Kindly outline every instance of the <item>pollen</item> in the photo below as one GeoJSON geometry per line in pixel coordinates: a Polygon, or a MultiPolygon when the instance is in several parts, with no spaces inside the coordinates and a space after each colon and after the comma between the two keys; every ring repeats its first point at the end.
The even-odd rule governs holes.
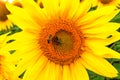
{"type": "Polygon", "coordinates": [[[48,22],[42,30],[40,34],[41,35],[39,40],[41,41],[39,42],[41,47],[40,47],[43,52],[44,55],[51,61],[57,64],[61,64],[61,65],[65,64],[69,64],[74,62],[77,58],[78,59],[83,52],[82,48],[84,44],[84,39],[83,35],[79,30],[79,33],[76,29],[76,27],[75,23],[69,20],[61,19],[54,19],[56,20],[52,20],[48,22]]]}
{"type": "Polygon", "coordinates": [[[10,13],[6,7],[4,2],[0,1],[0,21],[4,22],[5,21],[8,19],[7,17],[8,13],[9,15],[10,13]]]}

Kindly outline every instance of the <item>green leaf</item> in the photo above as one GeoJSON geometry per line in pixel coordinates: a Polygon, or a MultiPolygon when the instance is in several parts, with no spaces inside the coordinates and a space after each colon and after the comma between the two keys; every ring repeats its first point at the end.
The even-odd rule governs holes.
{"type": "Polygon", "coordinates": [[[120,23],[120,12],[109,22],[115,22],[120,23]]]}
{"type": "Polygon", "coordinates": [[[120,52],[120,44],[115,46],[114,45],[113,49],[119,52],[120,52]]]}
{"type": "Polygon", "coordinates": [[[17,50],[10,50],[9,53],[12,54],[17,50]]]}
{"type": "Polygon", "coordinates": [[[0,35],[6,34],[6,33],[10,32],[10,29],[5,29],[7,30],[2,30],[0,31],[0,35]]]}
{"type": "Polygon", "coordinates": [[[120,40],[118,41],[117,41],[107,46],[108,47],[120,53],[120,40]]]}
{"type": "Polygon", "coordinates": [[[0,30],[0,35],[6,34],[6,33],[10,32],[8,35],[8,36],[18,32],[21,32],[23,30],[21,29],[16,25],[13,24],[8,30],[8,28],[3,30],[0,30]]]}
{"type": "Polygon", "coordinates": [[[94,6],[93,8],[92,6],[88,12],[93,11],[97,9],[97,6],[94,6]]]}
{"type": "Polygon", "coordinates": [[[120,63],[114,63],[113,65],[118,71],[119,72],[117,77],[109,80],[120,80],[120,63]]]}
{"type": "Polygon", "coordinates": [[[105,80],[105,78],[101,76],[96,76],[96,77],[91,80],[105,80]]]}
{"type": "Polygon", "coordinates": [[[120,28],[116,31],[120,32],[120,28]]]}
{"type": "Polygon", "coordinates": [[[5,43],[10,43],[16,40],[12,39],[10,40],[9,40],[5,43]]]}
{"type": "Polygon", "coordinates": [[[91,71],[87,70],[90,78],[90,80],[105,80],[105,77],[99,75],[91,71]]]}
{"type": "Polygon", "coordinates": [[[21,32],[23,30],[16,25],[12,25],[14,26],[11,28],[11,33],[7,35],[9,36],[18,32],[21,32]]]}
{"type": "Polygon", "coordinates": [[[120,63],[114,63],[113,65],[118,71],[119,73],[120,71],[120,63]]]}
{"type": "Polygon", "coordinates": [[[120,53],[120,40],[116,42],[115,42],[113,47],[111,48],[114,50],[120,53]]]}
{"type": "Polygon", "coordinates": [[[23,79],[23,77],[26,71],[23,72],[23,73],[19,75],[19,78],[23,79]]]}
{"type": "Polygon", "coordinates": [[[113,58],[109,58],[107,59],[111,64],[118,63],[120,62],[120,59],[113,58]]]}

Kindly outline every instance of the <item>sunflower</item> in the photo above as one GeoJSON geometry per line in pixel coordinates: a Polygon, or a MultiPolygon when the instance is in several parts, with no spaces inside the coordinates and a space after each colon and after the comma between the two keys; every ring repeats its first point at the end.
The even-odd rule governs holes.
{"type": "Polygon", "coordinates": [[[10,28],[11,24],[12,26],[11,22],[7,17],[8,13],[9,15],[10,13],[6,7],[5,6],[6,2],[2,0],[0,0],[0,30],[3,30],[7,28],[10,28]]]}
{"type": "Polygon", "coordinates": [[[12,14],[13,15],[8,15],[8,18],[18,25],[23,31],[19,33],[17,33],[11,36],[11,39],[15,39],[17,41],[12,42],[10,46],[10,48],[14,49],[17,51],[12,55],[17,59],[21,59],[21,60],[17,67],[17,68],[15,73],[17,77],[25,71],[24,75],[23,80],[89,80],[89,78],[86,69],[88,69],[100,75],[112,78],[117,76],[118,72],[105,58],[119,58],[120,60],[120,54],[117,52],[107,47],[107,45],[108,45],[116,41],[120,40],[120,33],[116,31],[120,26],[120,24],[112,22],[108,22],[120,11],[118,10],[114,10],[114,6],[109,6],[98,9],[93,11],[88,11],[91,7],[91,2],[88,1],[90,0],[83,0],[81,3],[80,0],[53,0],[52,4],[50,0],[42,0],[41,4],[44,6],[40,8],[35,1],[29,0],[22,0],[21,3],[24,8],[19,8],[19,7],[8,4],[6,5],[9,10],[12,14]]]}
{"type": "Polygon", "coordinates": [[[8,1],[4,0],[0,0],[0,30],[10,29],[12,27],[12,23],[7,17],[8,14],[11,14],[9,10],[6,8],[5,4],[7,3],[11,3],[17,6],[21,7],[20,2],[15,0],[14,2],[11,0],[6,0],[8,1]]]}
{"type": "Polygon", "coordinates": [[[115,6],[116,9],[119,5],[120,4],[120,0],[92,0],[93,7],[94,6],[98,6],[99,8],[101,7],[108,6],[112,6],[110,5],[115,6]]]}
{"type": "Polygon", "coordinates": [[[13,79],[18,80],[20,79],[16,77],[15,79],[14,75],[13,72],[14,72],[16,67],[15,66],[14,62],[12,60],[12,55],[8,54],[10,53],[6,51],[4,51],[4,47],[6,44],[7,38],[7,34],[3,34],[5,35],[0,35],[0,80],[15,80],[13,79]]]}

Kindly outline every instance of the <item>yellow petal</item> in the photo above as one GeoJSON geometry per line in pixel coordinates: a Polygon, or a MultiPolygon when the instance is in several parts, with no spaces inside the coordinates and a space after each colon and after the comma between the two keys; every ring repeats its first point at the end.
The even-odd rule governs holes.
{"type": "Polygon", "coordinates": [[[70,69],[69,65],[64,65],[63,68],[63,79],[61,80],[72,80],[70,69]]]}
{"type": "Polygon", "coordinates": [[[110,20],[114,17],[114,15],[116,15],[117,13],[119,13],[119,10],[114,10],[114,7],[113,6],[107,6],[107,7],[101,8],[96,10],[88,12],[86,15],[82,17],[78,20],[78,25],[84,25],[84,24],[89,24],[95,21],[100,18],[103,17],[104,20],[104,16],[107,16],[108,15],[108,17],[110,16],[110,14],[113,15],[112,17],[109,18],[110,20]],[[111,18],[111,19],[110,18],[111,18]]]}
{"type": "Polygon", "coordinates": [[[73,64],[70,65],[71,72],[73,79],[74,80],[89,80],[89,77],[87,72],[81,63],[80,60],[75,61],[73,64]]]}
{"type": "Polygon", "coordinates": [[[70,9],[70,8],[72,1],[73,0],[67,1],[69,0],[60,0],[60,16],[62,16],[66,17],[67,16],[70,9]]]}
{"type": "Polygon", "coordinates": [[[37,79],[34,80],[60,80],[62,79],[58,78],[60,75],[58,75],[62,73],[58,72],[61,70],[59,66],[57,67],[59,68],[56,68],[56,64],[52,62],[49,61],[45,67],[38,75],[37,79]],[[60,69],[60,70],[59,71],[59,69],[60,69]]]}
{"type": "Polygon", "coordinates": [[[95,67],[92,67],[88,64],[82,59],[80,59],[81,64],[86,68],[91,71],[92,71],[100,75],[105,75],[103,74],[97,70],[95,69],[93,68],[95,67]]]}
{"type": "MultiPolygon", "coordinates": [[[[19,7],[12,5],[8,3],[6,5],[7,9],[8,8],[11,13],[11,14],[9,15],[14,14],[20,17],[21,18],[22,17],[24,19],[32,20],[27,12],[23,9],[19,7]],[[22,14],[21,15],[21,13],[22,13],[22,14]],[[22,15],[23,14],[25,15],[22,15]]],[[[19,18],[18,17],[18,19],[19,19],[19,18]]]]}
{"type": "Polygon", "coordinates": [[[68,0],[60,0],[60,17],[62,17],[62,18],[67,18],[69,16],[69,17],[74,17],[72,15],[74,14],[78,6],[79,2],[78,0],[69,0],[69,1],[68,0]],[[73,9],[74,8],[74,9],[73,9]],[[73,10],[73,11],[72,10],[73,10]],[[72,12],[71,12],[72,11],[72,12]],[[71,16],[70,16],[71,15],[71,16]]]}
{"type": "Polygon", "coordinates": [[[99,27],[106,24],[116,15],[116,11],[113,11],[111,14],[105,15],[101,17],[96,19],[96,20],[84,25],[79,24],[82,26],[84,26],[80,28],[83,29],[87,29],[92,28],[99,27]]]}
{"type": "Polygon", "coordinates": [[[80,2],[80,0],[73,0],[72,4],[71,2],[71,7],[69,12],[68,15],[69,20],[70,19],[74,18],[74,16],[76,12],[79,8],[80,2]]]}
{"type": "MultiPolygon", "coordinates": [[[[16,59],[18,62],[17,63],[17,67],[15,73],[14,71],[14,76],[18,77],[19,75],[23,73],[26,69],[29,69],[27,68],[33,65],[34,65],[35,61],[36,63],[36,58],[31,57],[33,58],[31,59],[26,59],[25,61],[23,60],[19,60],[19,61],[16,59]],[[29,62],[31,63],[28,63],[29,62]]],[[[27,54],[27,56],[28,56],[28,55],[27,54]]],[[[14,55],[14,57],[15,57],[15,56],[14,55]]],[[[36,57],[37,57],[37,56],[36,55],[36,57]]]]}
{"type": "Polygon", "coordinates": [[[12,59],[16,59],[20,56],[24,55],[24,53],[28,54],[28,52],[30,52],[34,50],[36,50],[40,51],[39,47],[38,49],[39,46],[37,40],[36,42],[36,37],[33,35],[29,34],[26,32],[22,31],[22,32],[14,34],[15,35],[7,36],[8,39],[4,42],[6,43],[7,41],[13,39],[11,40],[16,40],[8,44],[4,45],[5,46],[1,48],[1,51],[6,52],[7,52],[11,50],[16,50],[15,54],[12,55],[16,55],[16,57],[12,59]],[[30,46],[25,46],[25,45],[29,45],[30,46]],[[25,35],[27,36],[22,36],[25,35]]]}
{"type": "Polygon", "coordinates": [[[54,17],[59,17],[58,12],[59,14],[59,0],[55,0],[51,2],[51,0],[42,0],[43,5],[46,12],[46,14],[50,16],[50,19],[54,17]]]}
{"type": "Polygon", "coordinates": [[[56,64],[56,80],[62,80],[62,75],[63,69],[62,71],[62,66],[58,64],[56,64]]]}
{"type": "Polygon", "coordinates": [[[57,78],[56,74],[59,74],[57,73],[56,72],[56,66],[55,68],[56,64],[52,62],[50,64],[49,77],[50,75],[49,80],[56,80],[57,78]]]}
{"type": "MultiPolygon", "coordinates": [[[[106,24],[99,26],[95,26],[94,28],[82,29],[84,34],[100,34],[103,33],[101,34],[111,33],[115,31],[119,28],[120,28],[120,24],[116,23],[106,23],[106,24]]],[[[84,27],[84,26],[83,25],[83,27],[84,27]]]]}
{"type": "Polygon", "coordinates": [[[120,32],[115,31],[114,33],[113,31],[112,35],[111,33],[112,37],[107,39],[106,41],[106,45],[108,45],[119,40],[120,40],[120,32]]]}
{"type": "Polygon", "coordinates": [[[92,53],[99,56],[107,58],[119,58],[120,60],[120,54],[117,52],[105,46],[105,44],[96,39],[90,39],[86,40],[86,45],[90,48],[92,53]]]}
{"type": "Polygon", "coordinates": [[[78,19],[88,12],[88,11],[91,7],[91,1],[89,0],[85,0],[81,2],[78,3],[80,3],[78,8],[73,18],[73,20],[77,20],[78,19]]]}
{"type": "Polygon", "coordinates": [[[16,23],[18,27],[19,26],[21,29],[29,31],[31,29],[32,29],[36,31],[37,29],[37,31],[41,29],[41,26],[37,24],[33,21],[32,22],[29,18],[23,19],[23,17],[21,17],[14,15],[8,15],[8,17],[11,21],[12,19],[12,21],[15,25],[16,23]],[[29,25],[29,29],[28,27],[29,25]],[[18,20],[18,18],[19,18],[19,19],[18,20]]]}
{"type": "Polygon", "coordinates": [[[119,38],[120,34],[120,32],[116,31],[115,31],[111,33],[107,33],[103,34],[105,33],[97,34],[84,34],[84,37],[91,38],[95,38],[104,39],[106,41],[104,41],[106,44],[107,45],[119,40],[120,40],[120,36],[119,38]],[[108,39],[109,36],[113,36],[109,38],[108,39]]]}
{"type": "Polygon", "coordinates": [[[12,27],[12,21],[8,19],[9,20],[7,20],[3,22],[0,21],[0,30],[4,30],[9,29],[12,27]]]}
{"type": "Polygon", "coordinates": [[[97,0],[92,0],[92,4],[93,8],[95,5],[96,7],[99,1],[97,0]]]}
{"type": "Polygon", "coordinates": [[[0,48],[2,48],[2,46],[6,44],[7,34],[2,34],[4,35],[0,35],[0,48]]]}
{"type": "Polygon", "coordinates": [[[84,53],[81,55],[81,60],[83,65],[87,68],[95,72],[95,73],[99,73],[97,74],[101,75],[112,78],[112,77],[116,77],[118,73],[118,72],[109,62],[102,58],[91,54],[88,52],[84,53]]]}
{"type": "Polygon", "coordinates": [[[30,42],[34,42],[37,38],[38,40],[38,34],[40,33],[35,33],[31,31],[30,30],[29,28],[26,32],[25,30],[19,33],[17,33],[13,35],[8,36],[10,40],[11,39],[14,39],[18,42],[26,41],[30,42]],[[29,41],[31,39],[34,41],[29,41]],[[22,36],[25,35],[27,36],[22,36]],[[21,37],[22,37],[22,38],[21,39],[21,37]]]}
{"type": "MultiPolygon", "coordinates": [[[[105,35],[101,34],[97,36],[98,35],[87,35],[87,38],[88,36],[93,38],[94,40],[95,38],[95,41],[101,41],[99,42],[104,44],[102,45],[109,45],[119,40],[120,40],[120,32],[116,31],[112,33],[107,35],[106,33],[106,35],[104,34],[105,35]],[[110,36],[111,36],[113,37],[107,38],[110,36]],[[95,37],[93,37],[93,36],[94,36],[95,37]],[[109,36],[108,36],[108,35],[109,35],[109,36]]],[[[85,36],[86,36],[86,35],[85,34],[85,36]]]]}
{"type": "MultiPolygon", "coordinates": [[[[49,60],[48,62],[44,68],[41,72],[39,72],[37,76],[39,76],[34,80],[49,80],[51,77],[50,73],[51,65],[51,64],[49,60]]],[[[33,79],[32,78],[32,80],[33,80],[33,79]]]]}
{"type": "Polygon", "coordinates": [[[102,33],[100,34],[84,34],[84,37],[89,38],[98,38],[102,39],[106,39],[113,33],[109,34],[111,33],[104,33],[106,34],[102,33]]]}
{"type": "Polygon", "coordinates": [[[35,0],[22,0],[21,2],[24,9],[26,9],[24,10],[28,12],[29,15],[30,13],[30,15],[35,21],[36,22],[40,25],[43,23],[44,25],[44,20],[48,19],[47,15],[45,14],[44,10],[41,9],[38,4],[33,1],[35,0]],[[34,11],[34,12],[33,13],[33,11],[34,11]]]}
{"type": "MultiPolygon", "coordinates": [[[[27,80],[36,80],[39,76],[39,75],[46,65],[48,61],[48,59],[44,56],[43,55],[38,58],[37,59],[36,63],[33,64],[35,65],[29,65],[29,67],[26,72],[24,76],[24,79],[27,80]],[[32,76],[32,77],[31,78],[31,76],[32,76]]],[[[34,62],[29,62],[32,63],[34,62]]]]}

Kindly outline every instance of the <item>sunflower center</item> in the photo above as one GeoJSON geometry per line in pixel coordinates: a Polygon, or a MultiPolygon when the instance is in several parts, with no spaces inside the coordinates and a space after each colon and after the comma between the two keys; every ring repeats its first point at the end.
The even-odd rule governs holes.
{"type": "Polygon", "coordinates": [[[71,52],[69,51],[73,49],[73,45],[74,43],[73,38],[71,33],[63,30],[60,30],[57,32],[56,33],[52,40],[52,43],[56,51],[60,52],[61,54],[65,54],[69,52],[71,52]]]}
{"type": "Polygon", "coordinates": [[[40,47],[43,52],[44,55],[51,61],[57,64],[61,64],[61,65],[65,64],[69,64],[74,62],[75,60],[79,58],[83,51],[82,48],[84,40],[83,35],[79,30],[79,33],[76,29],[76,26],[74,22],[67,20],[59,19],[57,20],[53,20],[47,23],[43,29],[42,29],[40,37],[40,42],[39,42],[41,47],[40,47]]]}
{"type": "Polygon", "coordinates": [[[104,4],[108,4],[114,0],[100,0],[100,2],[104,4]]]}
{"type": "Polygon", "coordinates": [[[6,7],[5,4],[5,2],[0,1],[0,21],[6,21],[8,19],[7,17],[8,13],[9,15],[10,13],[6,7]]]}

